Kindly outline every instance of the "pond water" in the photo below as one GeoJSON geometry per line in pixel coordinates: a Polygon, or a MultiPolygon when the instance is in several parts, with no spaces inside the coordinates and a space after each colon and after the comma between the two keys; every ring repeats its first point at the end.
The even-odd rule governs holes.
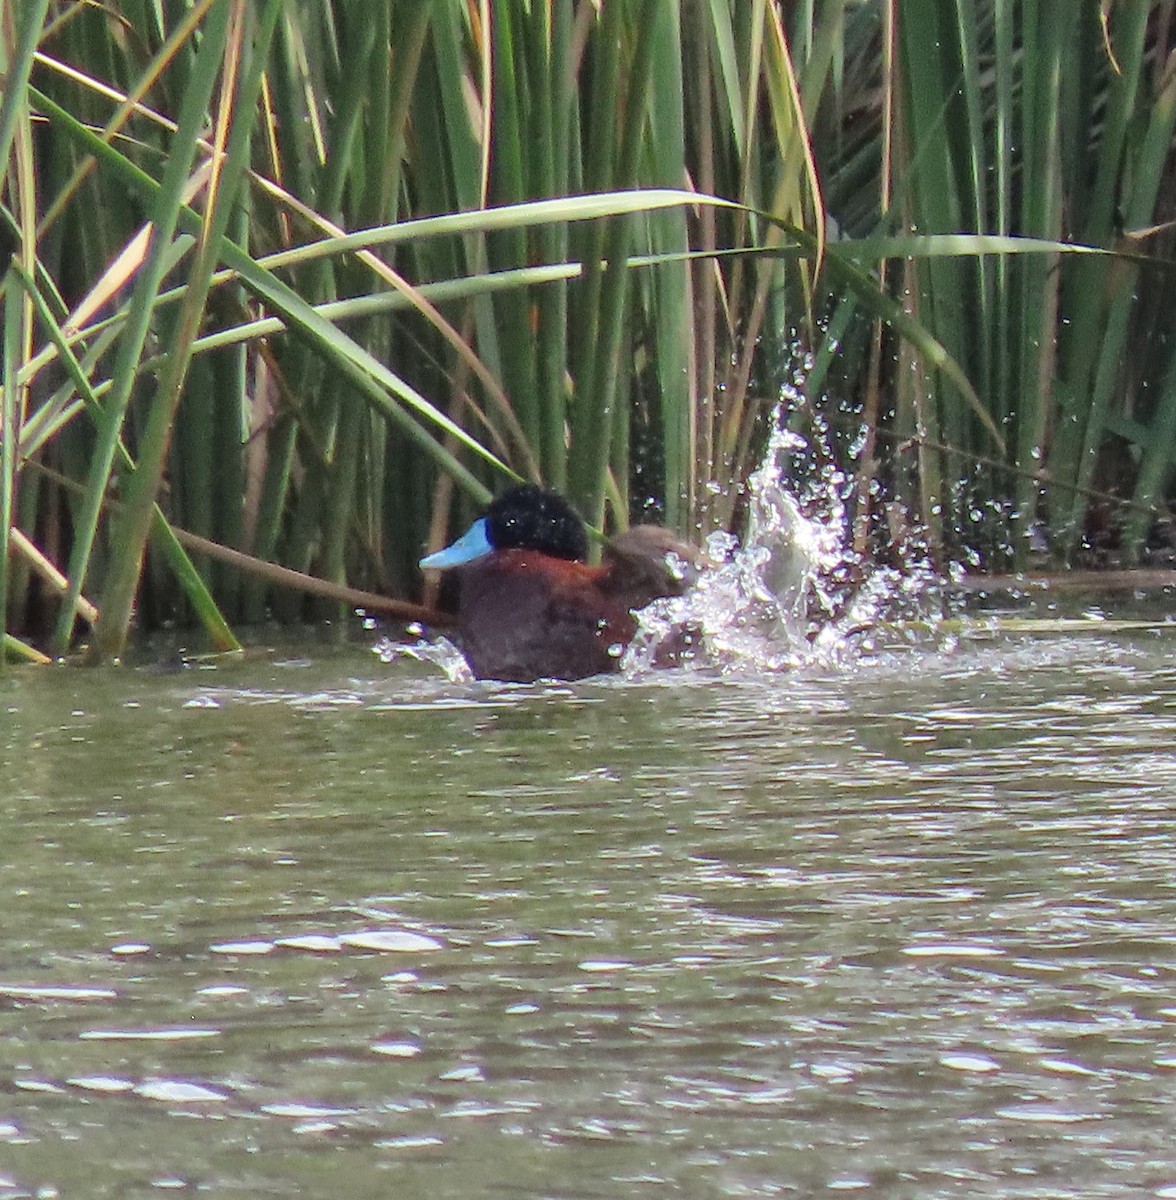
{"type": "Polygon", "coordinates": [[[531,688],[451,682],[425,664],[382,664],[366,646],[268,654],[176,672],[19,670],[0,680],[0,1196],[496,1197],[789,1196],[852,1192],[889,1197],[1176,1196],[1176,625],[1133,631],[1019,635],[870,654],[840,666],[738,678],[697,671],[531,688]]]}

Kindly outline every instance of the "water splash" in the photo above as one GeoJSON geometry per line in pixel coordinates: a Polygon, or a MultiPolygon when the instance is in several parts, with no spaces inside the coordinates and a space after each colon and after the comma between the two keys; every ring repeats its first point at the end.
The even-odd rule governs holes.
{"type": "Polygon", "coordinates": [[[422,627],[414,624],[407,627],[406,633],[417,638],[412,642],[397,641],[387,636],[381,637],[373,647],[373,651],[384,664],[389,665],[405,659],[434,665],[442,670],[450,682],[459,683],[471,682],[475,677],[459,648],[446,637],[426,638],[422,627]]]}
{"type": "Polygon", "coordinates": [[[747,489],[747,536],[741,545],[728,533],[711,534],[704,549],[714,564],[684,596],[659,600],[639,613],[639,631],[622,662],[622,670],[632,676],[669,660],[729,672],[774,672],[809,666],[837,666],[857,654],[883,625],[932,610],[936,576],[929,563],[902,571],[868,563],[853,551],[846,502],[850,482],[825,451],[788,428],[787,409],[782,404],[773,415],[772,429],[761,465],[749,478],[747,489]],[[815,457],[829,465],[818,471],[810,469],[815,457]]]}

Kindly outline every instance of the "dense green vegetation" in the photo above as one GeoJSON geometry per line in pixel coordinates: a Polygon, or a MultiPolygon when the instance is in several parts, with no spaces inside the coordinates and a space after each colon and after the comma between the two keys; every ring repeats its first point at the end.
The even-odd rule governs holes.
{"type": "Polygon", "coordinates": [[[738,526],[741,490],[774,407],[787,392],[792,419],[844,470],[858,549],[893,555],[915,534],[937,557],[992,568],[1024,564],[1035,547],[1066,563],[1109,547],[1127,564],[1141,560],[1168,493],[1176,422],[1176,309],[1168,303],[1176,76],[1170,54],[1174,0],[988,0],[480,0],[202,0],[108,4],[30,1],[0,6],[2,213],[12,255],[1,283],[0,623],[12,654],[63,653],[81,636],[97,659],[122,653],[136,606],[144,623],[195,615],[218,646],[234,645],[231,624],[307,614],[305,576],[413,600],[421,584],[414,561],[510,476],[543,479],[567,491],[602,529],[653,513],[684,531],[738,526]]]}

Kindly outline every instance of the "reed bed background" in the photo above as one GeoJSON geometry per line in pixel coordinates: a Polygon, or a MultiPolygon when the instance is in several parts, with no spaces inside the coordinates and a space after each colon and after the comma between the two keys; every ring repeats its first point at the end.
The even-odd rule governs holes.
{"type": "Polygon", "coordinates": [[[1129,566],[1161,551],[1176,439],[1176,306],[1170,304],[1176,75],[1171,52],[1174,0],[795,0],[295,0],[79,3],[0,4],[2,207],[9,256],[0,289],[0,623],[9,655],[40,660],[84,644],[95,661],[121,656],[133,627],[196,619],[224,649],[241,623],[335,615],[358,600],[408,618],[423,613],[416,561],[510,478],[540,479],[566,491],[599,529],[654,517],[695,535],[740,525],[742,489],[778,403],[812,440],[811,470],[840,470],[858,552],[899,556],[915,538],[938,560],[984,569],[1108,558],[1129,566]]]}

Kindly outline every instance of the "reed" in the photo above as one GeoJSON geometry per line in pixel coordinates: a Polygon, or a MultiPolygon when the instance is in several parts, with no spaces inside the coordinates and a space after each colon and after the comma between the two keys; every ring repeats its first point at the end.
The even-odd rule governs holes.
{"type": "Polygon", "coordinates": [[[96,660],[120,656],[135,623],[198,619],[216,646],[233,648],[239,622],[344,612],[359,588],[408,601],[419,593],[416,559],[512,476],[564,488],[599,528],[653,515],[696,534],[740,524],[742,487],[797,359],[811,363],[791,418],[819,430],[847,479],[859,547],[888,553],[895,499],[944,562],[962,555],[1000,570],[1045,541],[1059,560],[1079,559],[1112,491],[1122,561],[1137,562],[1170,486],[1176,403],[1176,348],[1166,296],[1176,72],[1166,56],[1174,4],[1047,0],[1028,7],[954,0],[612,0],[605,5],[569,0],[395,0],[383,5],[233,0],[115,9],[31,0],[0,15],[2,215],[15,254],[0,284],[4,359],[0,387],[0,625],[23,658],[40,642],[60,656],[82,637],[96,660]],[[288,586],[315,575],[314,600],[288,586]]]}
{"type": "Polygon", "coordinates": [[[1066,563],[1091,551],[1092,526],[1104,518],[1097,491],[1119,490],[1138,505],[1113,512],[1125,561],[1139,559],[1150,511],[1162,504],[1171,473],[1156,460],[1170,461],[1161,383],[1171,369],[1168,324],[1139,290],[1144,278],[1159,288],[1168,275],[1165,182],[1171,195],[1174,70],[1168,51],[1173,5],[1046,2],[1022,8],[919,0],[896,6],[899,152],[894,159],[893,194],[903,225],[927,234],[963,232],[1041,240],[1033,254],[992,254],[978,241],[950,260],[915,255],[910,268],[909,305],[963,369],[983,399],[983,413],[972,410],[948,381],[916,372],[921,400],[898,430],[924,444],[941,443],[935,472],[921,471],[923,514],[941,513],[949,543],[972,546],[987,565],[1024,565],[1035,542],[1066,563]],[[1134,370],[1130,346],[1142,337],[1153,339],[1147,370],[1134,370]],[[1125,459],[1150,456],[1152,470],[1125,469],[1125,459]],[[1073,253],[1075,246],[1110,251],[1097,255],[1073,253]]]}

